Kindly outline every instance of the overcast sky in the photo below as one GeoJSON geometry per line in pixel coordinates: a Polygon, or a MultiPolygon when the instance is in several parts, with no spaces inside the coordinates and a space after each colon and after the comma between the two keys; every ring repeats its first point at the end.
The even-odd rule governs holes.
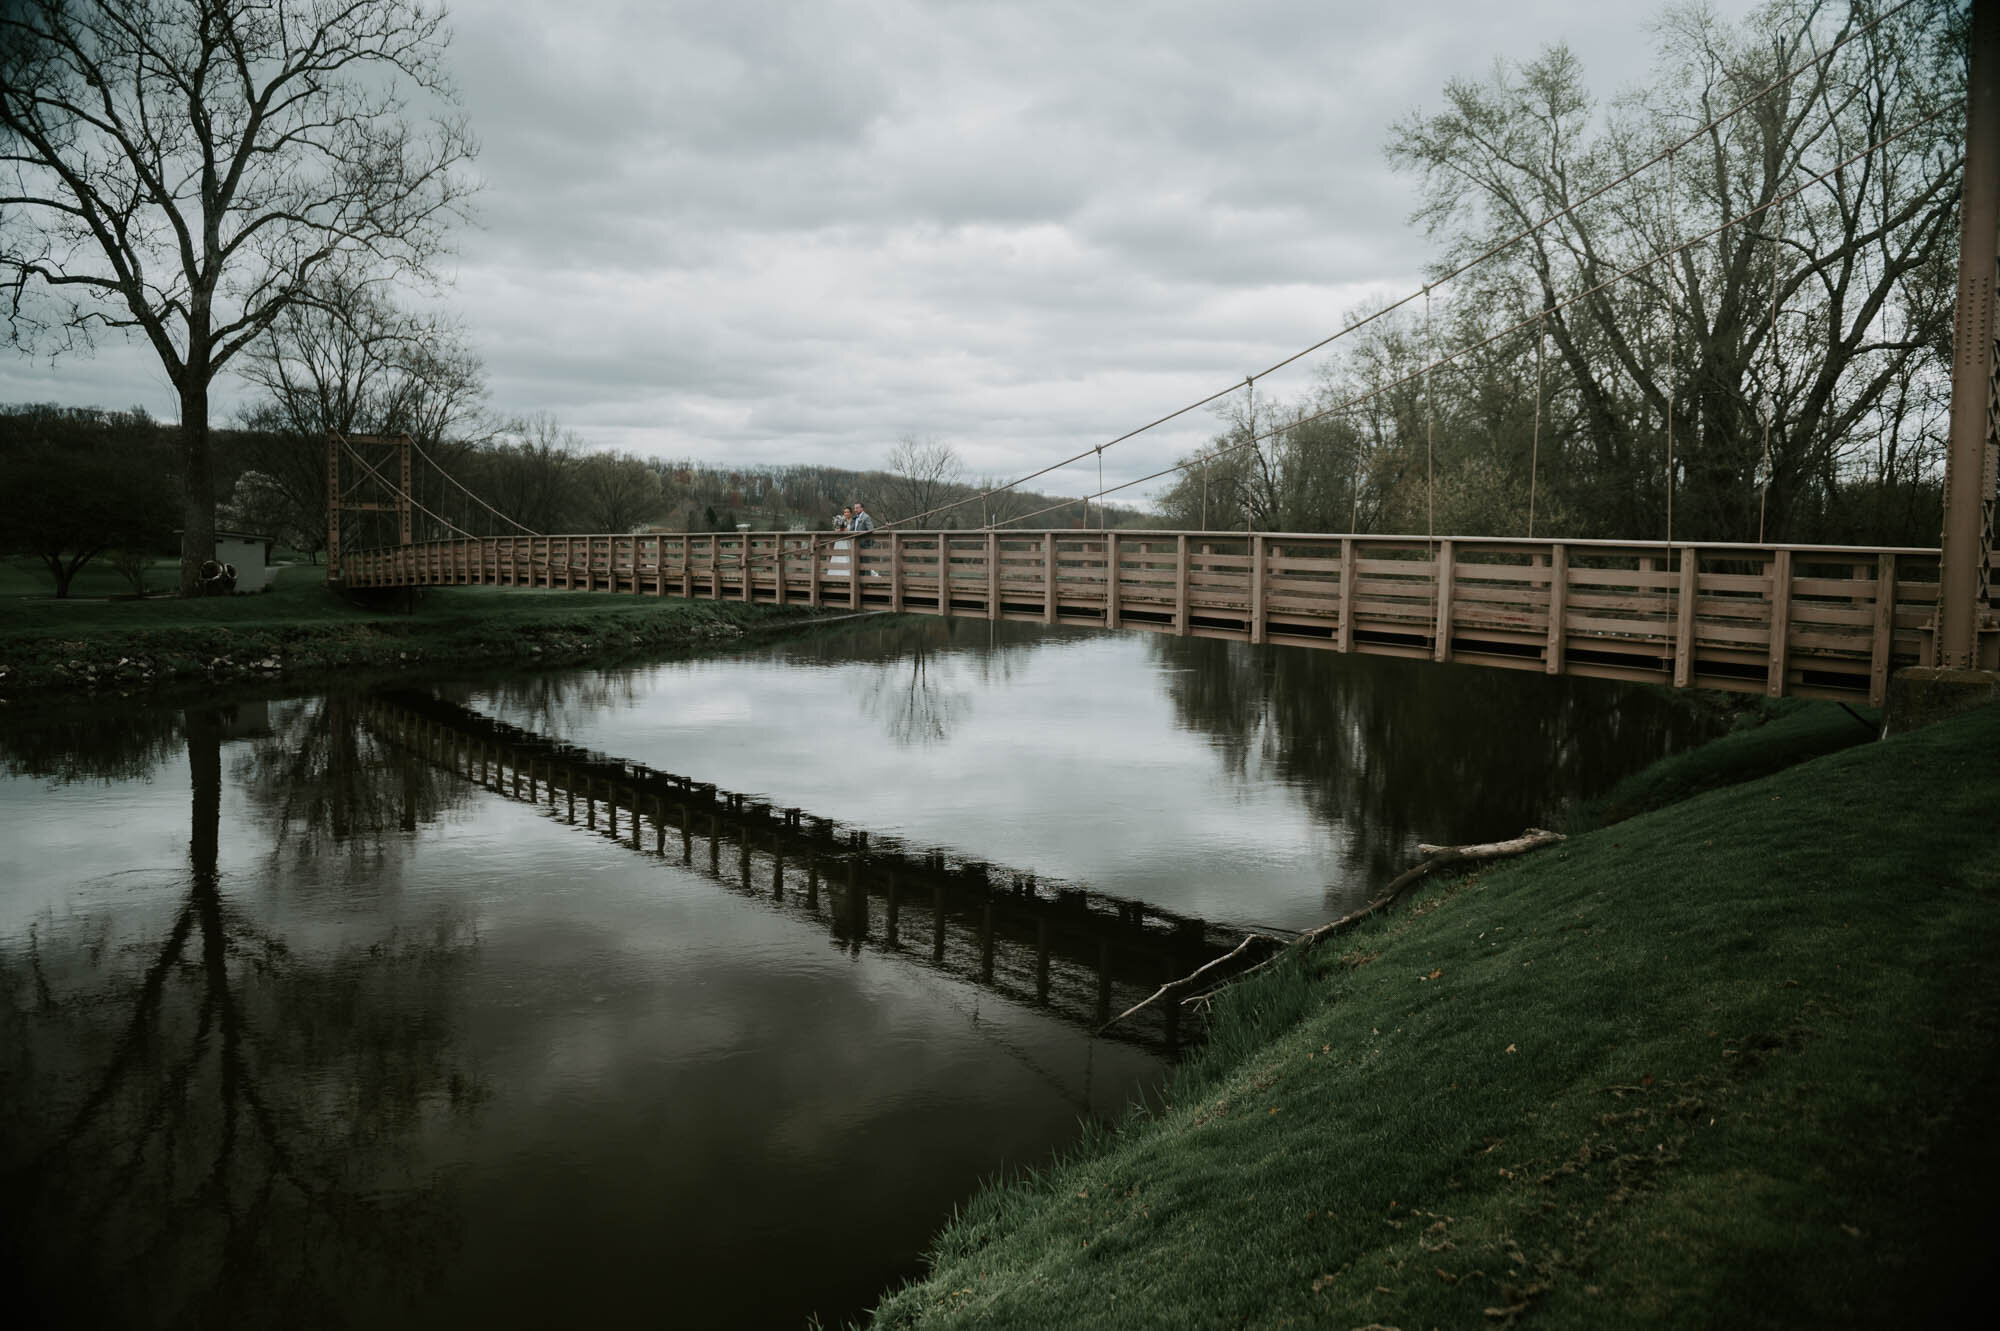
{"type": "MultiPolygon", "coordinates": [[[[1566,40],[1603,96],[1646,77],[1655,4],[1599,0],[1235,0],[1231,3],[983,3],[976,0],[456,0],[450,60],[482,148],[478,226],[464,230],[444,304],[458,314],[487,369],[495,413],[550,412],[593,445],[708,460],[876,466],[904,433],[950,440],[975,474],[1017,474],[1118,435],[1325,336],[1353,312],[1417,287],[1428,246],[1408,221],[1413,191],[1382,158],[1389,125],[1412,110],[1437,108],[1443,82],[1566,40]]],[[[178,408],[152,353],[133,343],[58,362],[0,359],[0,401],[145,407],[170,420],[178,408]]],[[[1197,414],[1103,455],[1107,483],[1155,470],[1217,430],[1215,417],[1197,414]]],[[[1094,488],[1095,467],[1039,482],[1048,489],[1094,488]]],[[[1311,379],[1304,364],[1260,389],[1294,394],[1311,379]]],[[[216,385],[223,415],[244,401],[234,381],[216,385]]],[[[1745,13],[1749,0],[1719,0],[1724,15],[1745,13]]]]}

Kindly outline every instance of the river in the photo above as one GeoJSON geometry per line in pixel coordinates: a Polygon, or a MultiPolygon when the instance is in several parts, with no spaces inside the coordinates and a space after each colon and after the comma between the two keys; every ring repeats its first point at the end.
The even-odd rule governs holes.
{"type": "Polygon", "coordinates": [[[217,696],[170,708],[112,701],[0,712],[0,1106],[7,1270],[39,1325],[553,1326],[599,1323],[724,1327],[839,1325],[918,1267],[925,1241],[983,1179],[1037,1165],[1161,1085],[1177,1049],[1200,1032],[1155,1011],[1097,1037],[1102,1018],[1216,952],[1243,925],[1301,929],[1359,904],[1425,842],[1510,836],[1715,728],[1682,698],[1601,682],[1163,637],[925,619],[852,622],[696,659],[276,697],[217,696]]]}

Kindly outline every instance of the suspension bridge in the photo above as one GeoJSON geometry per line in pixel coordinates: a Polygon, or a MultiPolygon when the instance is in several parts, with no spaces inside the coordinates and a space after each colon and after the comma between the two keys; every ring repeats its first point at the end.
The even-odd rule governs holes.
{"type": "MultiPolygon", "coordinates": [[[[1591,540],[1305,532],[989,528],[952,531],[939,519],[977,494],[864,535],[794,532],[545,534],[528,530],[473,494],[407,438],[330,436],[327,458],[329,580],[353,589],[475,585],[570,590],[1082,625],[1748,692],[1884,702],[1895,673],[1910,667],[2000,671],[2000,621],[1995,618],[1995,510],[2000,491],[2000,326],[2000,0],[1979,0],[1973,7],[1954,353],[1939,546],[1926,548],[1673,540],[1674,402],[1666,403],[1665,539],[1591,540]],[[414,494],[420,462],[514,531],[480,536],[443,517],[414,494]],[[375,529],[371,539],[342,529],[358,520],[375,529]]],[[[1541,324],[1564,308],[1784,204],[1917,127],[1912,124],[1834,164],[1808,182],[1540,310],[1485,341],[1541,324]]],[[[1265,376],[1431,291],[1588,200],[1534,224],[1409,296],[1262,371],[1265,376]]],[[[1104,451],[1241,388],[1254,395],[1257,374],[1152,422],[1011,482],[1010,489],[1104,451]]],[[[1589,197],[1624,183],[1684,148],[1802,72],[1802,65],[1589,197]]],[[[1462,347],[1420,370],[1427,402],[1431,372],[1478,348],[1462,347]]],[[[1089,492],[1084,503],[1195,464],[1089,492]]],[[[1263,446],[1254,426],[1232,449],[1263,446]]]]}

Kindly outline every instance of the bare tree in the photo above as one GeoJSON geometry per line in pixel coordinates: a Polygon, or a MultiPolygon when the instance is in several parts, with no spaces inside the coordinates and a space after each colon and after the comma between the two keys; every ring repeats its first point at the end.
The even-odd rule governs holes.
{"type": "MultiPolygon", "coordinates": [[[[239,373],[264,396],[244,417],[252,431],[239,442],[246,464],[262,476],[253,491],[257,506],[292,535],[287,542],[309,552],[321,548],[326,517],[327,434],[410,434],[447,468],[463,461],[467,432],[483,433],[479,411],[485,395],[483,365],[450,320],[400,310],[370,282],[339,274],[314,282],[310,300],[288,306],[244,352],[239,373]]],[[[437,483],[426,468],[417,473],[418,503],[463,525],[468,517],[462,495],[437,483]]],[[[441,537],[447,532],[426,516],[427,537],[441,537]]],[[[247,502],[241,493],[231,496],[232,506],[247,502]]]]}
{"type": "Polygon", "coordinates": [[[447,31],[441,6],[418,0],[15,0],[0,11],[0,270],[9,281],[12,339],[19,348],[57,351],[84,344],[99,330],[136,330],[153,347],[180,399],[183,527],[181,591],[194,593],[200,564],[212,554],[216,505],[209,422],[212,379],[290,306],[312,301],[316,276],[363,256],[380,273],[425,275],[473,186],[463,170],[476,150],[461,118],[438,117],[424,131],[412,128],[410,93],[448,106],[454,95],[441,67],[447,31]]]}
{"type": "Polygon", "coordinates": [[[560,531],[574,518],[578,503],[578,478],[583,446],[580,437],[547,413],[511,424],[494,446],[474,454],[467,468],[469,486],[514,521],[538,532],[560,531]]]}
{"type": "Polygon", "coordinates": [[[659,473],[643,459],[627,455],[600,453],[585,457],[576,469],[586,523],[593,531],[620,532],[631,530],[640,522],[658,515],[665,499],[659,473]]]}
{"type": "MultiPolygon", "coordinates": [[[[982,494],[977,506],[982,524],[995,527],[1009,525],[1046,506],[1046,501],[1041,497],[1009,486],[1007,479],[1001,476],[988,476],[973,481],[973,488],[982,494]]],[[[1047,515],[1037,517],[1038,524],[1045,522],[1047,515]]],[[[970,512],[974,506],[968,503],[965,510],[970,512]]]]}
{"type": "Polygon", "coordinates": [[[31,554],[47,569],[58,597],[68,597],[73,577],[94,558],[123,549],[145,557],[171,542],[170,505],[166,502],[168,449],[149,420],[135,413],[107,420],[108,429],[69,430],[60,414],[13,416],[0,440],[0,494],[9,497],[0,507],[0,551],[31,554]]]}
{"type": "Polygon", "coordinates": [[[920,440],[913,434],[905,434],[889,452],[886,465],[891,475],[888,485],[887,515],[899,520],[912,519],[927,527],[945,526],[944,515],[932,513],[954,496],[962,483],[964,465],[951,445],[934,437],[920,440]]]}
{"type": "Polygon", "coordinates": [[[1542,316],[1552,372],[1550,407],[1578,440],[1564,479],[1598,504],[1599,526],[1631,533],[1661,530],[1671,504],[1677,533],[1743,539],[1757,532],[1762,459],[1769,455],[1770,530],[1798,532],[1808,505],[1824,506],[1841,481],[1878,454],[1900,466],[1934,412],[1897,394],[1940,395],[1952,310],[1951,262],[1962,155],[1950,106],[1964,89],[1963,13],[1949,0],[1924,0],[1870,27],[1871,7],[1777,0],[1733,28],[1697,5],[1670,9],[1661,25],[1660,77],[1596,118],[1575,56],[1559,45],[1522,68],[1500,66],[1487,82],[1449,82],[1443,111],[1402,121],[1390,142],[1391,161],[1419,176],[1426,197],[1418,218],[1445,241],[1448,268],[1552,213],[1558,220],[1458,283],[1460,300],[1495,323],[1542,316]],[[1675,154],[1631,185],[1588,196],[1671,146],[1675,154]],[[1689,143],[1685,136],[1747,97],[1752,105],[1689,143]],[[1896,448],[1880,443],[1893,417],[1896,448]]]}

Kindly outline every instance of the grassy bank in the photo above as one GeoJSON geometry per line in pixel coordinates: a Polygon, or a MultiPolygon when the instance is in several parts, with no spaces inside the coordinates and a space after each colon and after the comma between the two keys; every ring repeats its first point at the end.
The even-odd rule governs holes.
{"type": "Polygon", "coordinates": [[[407,607],[358,607],[326,590],[321,568],[286,569],[272,591],[256,595],[192,600],[0,599],[0,698],[98,690],[129,690],[203,679],[303,677],[359,668],[379,670],[516,661],[544,664],[603,659],[725,641],[750,628],[798,619],[801,611],[765,606],[570,592],[469,588],[432,589],[407,607]]]}
{"type": "Polygon", "coordinates": [[[2000,1081],[2000,836],[2000,708],[1844,750],[1732,786],[1852,718],[1792,713],[1654,775],[1652,791],[1726,785],[1576,837],[1564,846],[1427,891],[1414,906],[1334,942],[1309,960],[1249,982],[1218,1007],[1210,1045],[1178,1074],[1164,1101],[1043,1176],[981,1194],[940,1240],[932,1273],[879,1308],[878,1327],[1863,1326],[1944,1324],[1993,1257],[2000,1081]]]}

